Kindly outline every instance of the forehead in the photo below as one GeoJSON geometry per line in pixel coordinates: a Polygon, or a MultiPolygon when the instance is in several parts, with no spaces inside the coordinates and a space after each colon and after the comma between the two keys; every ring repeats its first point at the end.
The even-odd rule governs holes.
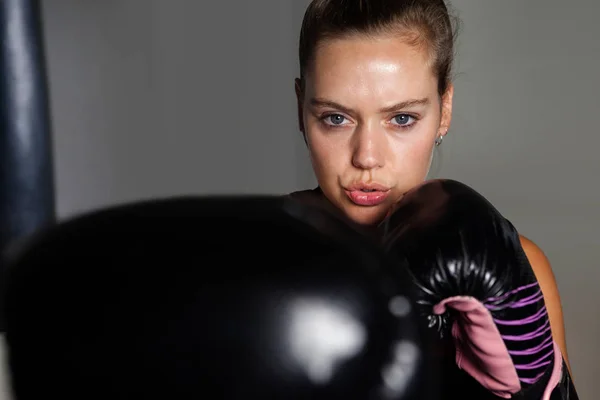
{"type": "Polygon", "coordinates": [[[346,96],[379,97],[418,96],[430,95],[431,90],[437,90],[437,80],[430,65],[426,48],[411,46],[398,37],[388,36],[351,36],[349,37],[322,40],[315,50],[314,56],[307,75],[307,90],[318,96],[346,96]]]}

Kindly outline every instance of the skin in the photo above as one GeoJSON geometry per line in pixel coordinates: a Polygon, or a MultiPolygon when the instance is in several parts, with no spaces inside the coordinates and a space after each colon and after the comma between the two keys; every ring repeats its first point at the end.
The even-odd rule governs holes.
{"type": "Polygon", "coordinates": [[[445,135],[450,125],[453,87],[442,97],[438,94],[436,77],[426,65],[429,61],[425,51],[412,47],[395,37],[359,38],[327,40],[321,43],[305,80],[304,91],[296,81],[299,109],[300,127],[307,143],[314,172],[325,197],[351,220],[364,225],[371,225],[380,221],[390,208],[407,191],[425,180],[430,167],[435,138],[440,134],[445,135]],[[375,207],[356,206],[347,196],[346,189],[355,183],[377,183],[389,189],[390,194],[385,202],[375,207]],[[402,106],[401,102],[427,102],[402,106]]]}
{"type": "Polygon", "coordinates": [[[567,365],[567,367],[572,374],[570,363],[568,359],[565,328],[561,301],[556,280],[550,262],[542,250],[534,242],[522,235],[520,235],[521,244],[532,267],[544,296],[553,337],[560,349],[567,365]]]}
{"type": "MultiPolygon", "coordinates": [[[[449,85],[448,90],[442,94],[438,93],[438,80],[431,68],[426,49],[412,46],[395,36],[355,36],[320,41],[303,81],[296,79],[299,127],[307,144],[313,169],[323,195],[339,211],[359,225],[371,226],[380,222],[406,192],[426,180],[431,163],[435,139],[440,135],[446,135],[451,124],[452,110],[453,86],[449,85]],[[373,207],[358,206],[347,197],[346,188],[355,183],[376,183],[389,189],[390,195],[384,203],[373,207]]],[[[521,241],[544,294],[553,334],[568,364],[564,324],[560,296],[551,266],[541,249],[529,239],[521,235],[521,241]]]]}

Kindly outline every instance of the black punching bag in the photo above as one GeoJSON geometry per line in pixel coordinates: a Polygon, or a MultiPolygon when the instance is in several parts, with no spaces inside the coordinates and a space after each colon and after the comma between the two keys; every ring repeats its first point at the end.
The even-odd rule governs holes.
{"type": "Polygon", "coordinates": [[[25,236],[54,220],[55,214],[53,167],[51,152],[51,135],[48,94],[40,6],[38,1],[30,0],[1,0],[0,5],[0,17],[2,52],[0,79],[0,108],[2,115],[2,129],[0,133],[0,250],[4,250],[8,243],[25,236]]]}

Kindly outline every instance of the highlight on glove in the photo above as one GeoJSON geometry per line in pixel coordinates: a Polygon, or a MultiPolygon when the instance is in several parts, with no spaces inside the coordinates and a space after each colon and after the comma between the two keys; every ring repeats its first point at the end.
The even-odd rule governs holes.
{"type": "Polygon", "coordinates": [[[404,271],[393,271],[379,248],[326,212],[286,199],[265,196],[241,197],[177,198],[124,205],[83,215],[63,222],[39,234],[5,259],[9,265],[5,312],[10,373],[16,400],[38,399],[55,394],[64,399],[216,398],[221,399],[384,399],[395,400],[438,399],[436,365],[427,364],[431,350],[421,339],[409,276],[404,271]]]}

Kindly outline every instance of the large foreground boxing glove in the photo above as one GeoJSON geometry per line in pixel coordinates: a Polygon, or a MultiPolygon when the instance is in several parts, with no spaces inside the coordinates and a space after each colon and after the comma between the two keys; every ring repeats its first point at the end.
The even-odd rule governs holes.
{"type": "Polygon", "coordinates": [[[326,213],[286,199],[265,197],[169,199],[122,206],[74,218],[42,233],[10,255],[5,311],[10,372],[16,400],[38,400],[57,395],[63,399],[172,399],[389,400],[438,400],[434,365],[427,365],[427,350],[422,342],[410,296],[410,278],[400,270],[391,277],[381,250],[326,213]]]}
{"type": "Polygon", "coordinates": [[[486,397],[473,385],[465,392],[468,382],[460,379],[460,375],[446,386],[450,398],[519,398],[531,400],[578,399],[560,351],[553,339],[542,292],[522,247],[517,230],[486,199],[466,185],[450,180],[435,180],[426,183],[406,194],[393,213],[381,225],[383,243],[386,249],[403,260],[420,291],[418,304],[430,328],[437,329],[440,335],[453,342],[457,366],[477,381],[490,394],[486,397]]]}

